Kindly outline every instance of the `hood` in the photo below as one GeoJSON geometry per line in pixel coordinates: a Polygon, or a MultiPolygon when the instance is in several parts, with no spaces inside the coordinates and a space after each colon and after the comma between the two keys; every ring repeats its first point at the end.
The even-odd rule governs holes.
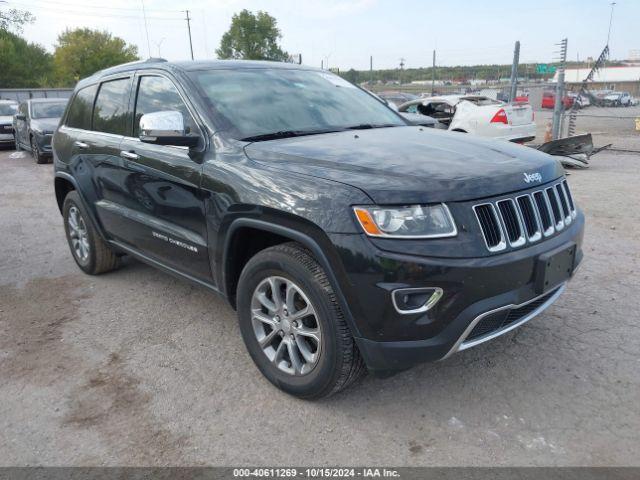
{"type": "Polygon", "coordinates": [[[57,129],[60,119],[60,118],[55,117],[53,118],[49,118],[31,119],[31,126],[32,130],[37,130],[42,132],[45,131],[49,132],[53,132],[57,129]]]}
{"type": "Polygon", "coordinates": [[[0,115],[0,124],[4,125],[7,124],[12,124],[13,120],[13,116],[4,116],[0,115]]]}
{"type": "Polygon", "coordinates": [[[564,171],[558,161],[546,154],[531,148],[504,141],[492,141],[461,133],[409,126],[355,131],[351,131],[251,143],[245,147],[246,154],[253,160],[272,167],[331,180],[354,186],[365,192],[378,204],[397,204],[460,201],[499,195],[533,187],[553,180],[563,175],[564,171]]]}

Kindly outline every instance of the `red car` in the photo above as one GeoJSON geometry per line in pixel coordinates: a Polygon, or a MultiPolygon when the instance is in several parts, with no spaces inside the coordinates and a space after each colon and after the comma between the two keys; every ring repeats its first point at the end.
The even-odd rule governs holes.
{"type": "MultiPolygon", "coordinates": [[[[541,106],[543,108],[553,109],[555,105],[555,92],[544,92],[543,94],[541,106]]],[[[572,107],[574,100],[571,96],[565,95],[562,101],[565,109],[568,109],[572,107]]]]}

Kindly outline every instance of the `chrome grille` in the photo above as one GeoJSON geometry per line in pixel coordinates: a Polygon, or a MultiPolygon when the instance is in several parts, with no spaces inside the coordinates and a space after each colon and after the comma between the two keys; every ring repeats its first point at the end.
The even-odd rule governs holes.
{"type": "Polygon", "coordinates": [[[565,179],[549,187],[513,198],[507,198],[475,205],[473,208],[488,250],[494,252],[506,249],[508,245],[512,247],[518,247],[527,243],[533,243],[562,229],[571,222],[576,215],[575,205],[565,179]]]}
{"type": "Polygon", "coordinates": [[[502,230],[495,208],[493,204],[487,203],[489,204],[481,204],[473,207],[482,230],[486,245],[489,251],[498,251],[503,250],[506,246],[506,244],[502,230]]]}

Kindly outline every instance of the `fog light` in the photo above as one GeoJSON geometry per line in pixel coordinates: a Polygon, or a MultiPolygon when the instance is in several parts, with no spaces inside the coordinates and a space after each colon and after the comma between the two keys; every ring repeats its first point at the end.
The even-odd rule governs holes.
{"type": "Polygon", "coordinates": [[[395,308],[400,314],[414,314],[426,312],[430,309],[439,301],[443,294],[443,289],[436,287],[428,287],[424,288],[415,288],[397,289],[392,292],[392,301],[395,308]]]}

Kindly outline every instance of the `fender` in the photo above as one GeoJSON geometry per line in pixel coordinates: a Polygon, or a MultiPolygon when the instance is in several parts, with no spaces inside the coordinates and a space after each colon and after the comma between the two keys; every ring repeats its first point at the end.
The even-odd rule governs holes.
{"type": "MultiPolygon", "coordinates": [[[[74,177],[68,173],[61,171],[56,171],[54,177],[55,178],[62,178],[68,181],[72,184],[74,189],[78,194],[87,212],[94,227],[99,234],[103,240],[108,242],[109,240],[95,214],[95,209],[91,208],[86,199],[82,191],[79,187],[74,177]]],[[[61,212],[62,215],[62,209],[61,212]]]]}
{"type": "MultiPolygon", "coordinates": [[[[324,270],[335,293],[342,311],[354,337],[361,337],[360,333],[353,316],[351,310],[329,260],[320,246],[313,238],[306,234],[291,228],[261,220],[243,217],[233,221],[229,227],[225,238],[223,255],[222,256],[222,273],[223,285],[226,285],[226,264],[230,242],[236,230],[242,227],[249,227],[270,232],[288,238],[301,244],[312,252],[315,258],[324,270]]],[[[225,296],[229,296],[225,290],[225,296]]]]}

